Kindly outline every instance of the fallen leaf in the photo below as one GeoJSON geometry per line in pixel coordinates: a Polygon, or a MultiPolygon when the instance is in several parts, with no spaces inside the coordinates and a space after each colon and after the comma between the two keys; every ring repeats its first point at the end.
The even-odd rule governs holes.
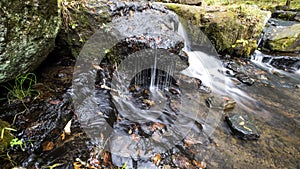
{"type": "Polygon", "coordinates": [[[66,125],[64,129],[65,134],[70,135],[71,133],[71,126],[72,118],[66,125]]]}
{"type": "Polygon", "coordinates": [[[152,131],[161,130],[165,128],[165,125],[161,123],[155,122],[152,126],[152,131]]]}
{"type": "Polygon", "coordinates": [[[66,139],[65,138],[65,132],[63,130],[63,133],[61,135],[62,140],[66,139]]]}
{"type": "Polygon", "coordinates": [[[134,141],[137,142],[138,142],[138,136],[135,134],[133,134],[131,135],[134,141]]]}
{"type": "Polygon", "coordinates": [[[51,99],[50,104],[55,105],[59,104],[60,103],[62,102],[59,100],[52,100],[51,99]]]}
{"type": "Polygon", "coordinates": [[[191,139],[186,139],[188,138],[184,139],[185,146],[189,147],[195,144],[195,141],[191,139]]]}
{"type": "Polygon", "coordinates": [[[93,65],[93,67],[97,70],[104,70],[98,65],[93,65]]]}
{"type": "Polygon", "coordinates": [[[156,166],[158,166],[161,160],[161,155],[159,153],[157,154],[153,157],[151,159],[156,166]]]}
{"type": "Polygon", "coordinates": [[[134,15],[134,11],[130,10],[129,12],[129,16],[132,17],[134,15]]]}
{"type": "Polygon", "coordinates": [[[198,166],[197,167],[202,169],[206,168],[206,163],[204,161],[200,162],[199,162],[195,160],[193,160],[194,165],[198,166]]]}
{"type": "Polygon", "coordinates": [[[109,162],[110,156],[108,152],[105,152],[103,158],[103,162],[104,166],[108,166],[109,164],[109,162]]]}
{"type": "Polygon", "coordinates": [[[54,147],[54,143],[53,142],[49,142],[47,141],[43,143],[42,146],[43,151],[49,151],[53,149],[54,147]]]}
{"type": "Polygon", "coordinates": [[[155,104],[155,102],[151,100],[146,99],[143,101],[146,105],[147,104],[150,106],[154,106],[155,104]]]}
{"type": "Polygon", "coordinates": [[[73,165],[74,169],[82,169],[82,164],[79,162],[73,162],[73,165]]]}

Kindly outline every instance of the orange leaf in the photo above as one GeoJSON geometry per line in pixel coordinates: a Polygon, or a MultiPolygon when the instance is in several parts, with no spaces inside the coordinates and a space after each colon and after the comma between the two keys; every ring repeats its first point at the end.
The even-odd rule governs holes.
{"type": "Polygon", "coordinates": [[[43,151],[49,151],[53,149],[54,147],[54,143],[53,142],[49,142],[47,141],[42,144],[43,151]]]}

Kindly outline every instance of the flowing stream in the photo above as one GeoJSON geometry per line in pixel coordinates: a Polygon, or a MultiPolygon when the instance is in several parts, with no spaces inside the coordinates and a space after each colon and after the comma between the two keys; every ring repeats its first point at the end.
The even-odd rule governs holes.
{"type": "MultiPolygon", "coordinates": [[[[179,58],[163,49],[147,49],[130,54],[117,68],[112,79],[110,89],[114,106],[112,110],[117,112],[115,116],[115,122],[101,129],[105,134],[96,132],[97,126],[105,124],[103,120],[90,120],[82,121],[87,123],[86,131],[92,131],[91,136],[102,136],[95,144],[105,147],[112,153],[112,162],[116,165],[120,166],[125,163],[131,168],[155,168],[155,164],[146,160],[158,153],[181,153],[190,149],[185,145],[187,141],[195,143],[193,158],[199,161],[206,161],[211,168],[243,168],[247,166],[262,168],[285,167],[289,168],[298,165],[296,161],[299,156],[299,88],[295,87],[299,84],[299,68],[298,63],[294,65],[294,72],[277,71],[274,73],[275,68],[263,62],[262,54],[257,51],[252,57],[251,63],[243,67],[243,71],[250,74],[256,81],[252,86],[244,85],[235,78],[225,75],[226,69],[208,40],[206,46],[211,47],[213,52],[207,52],[191,48],[188,36],[181,24],[178,24],[178,33],[185,41],[184,51],[188,56],[189,65],[182,69],[184,64],[179,58]],[[245,141],[233,136],[228,126],[224,121],[224,117],[232,114],[243,114],[250,117],[259,130],[260,138],[256,141],[245,141]],[[228,97],[237,102],[233,110],[225,111],[219,107],[215,109],[207,106],[206,100],[212,96],[217,98],[228,97]],[[282,152],[287,157],[282,160],[282,152]],[[182,147],[183,151],[176,148],[182,147]]],[[[100,98],[104,95],[102,90],[98,90],[95,96],[99,106],[103,104],[100,98]]],[[[97,117],[93,115],[85,119],[93,119],[97,117]]],[[[105,85],[105,81],[100,83],[101,86],[105,85]]]]}

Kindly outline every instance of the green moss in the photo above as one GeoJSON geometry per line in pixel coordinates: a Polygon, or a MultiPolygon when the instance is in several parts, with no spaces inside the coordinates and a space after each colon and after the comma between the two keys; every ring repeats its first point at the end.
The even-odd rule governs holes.
{"type": "Polygon", "coordinates": [[[285,20],[293,20],[295,18],[296,14],[297,13],[291,12],[286,12],[288,13],[283,13],[278,15],[277,18],[279,18],[285,20]]]}
{"type": "Polygon", "coordinates": [[[195,25],[199,25],[202,17],[206,12],[205,8],[200,7],[196,6],[191,6],[178,4],[168,3],[169,4],[165,4],[167,8],[173,11],[178,15],[185,19],[189,20],[190,21],[195,25]]]}
{"type": "MultiPolygon", "coordinates": [[[[212,42],[218,52],[226,52],[233,55],[238,56],[249,56],[250,54],[257,46],[256,44],[253,44],[259,37],[264,26],[271,14],[270,12],[263,11],[255,6],[243,5],[232,5],[225,7],[209,7],[205,8],[201,7],[176,4],[166,4],[167,7],[189,22],[193,24],[204,32],[212,42]],[[250,42],[248,46],[240,46],[236,41],[241,39],[244,39],[250,42]]],[[[196,35],[200,32],[187,28],[189,34],[195,36],[195,32],[197,32],[196,35]]]]}
{"type": "MultiPolygon", "coordinates": [[[[286,2],[286,0],[271,0],[273,1],[267,0],[259,0],[261,1],[253,0],[233,0],[235,1],[229,0],[206,0],[206,3],[209,5],[234,5],[232,4],[239,5],[243,5],[247,4],[250,5],[254,4],[258,6],[263,9],[267,9],[274,8],[277,6],[284,6],[286,2]]],[[[300,8],[300,4],[298,0],[292,0],[290,6],[291,9],[298,9],[300,8]]]]}
{"type": "MultiPolygon", "coordinates": [[[[0,137],[0,153],[1,155],[10,144],[10,141],[15,137],[8,131],[10,130],[4,130],[3,138],[1,139],[0,137]]],[[[0,118],[0,132],[1,132],[3,128],[9,127],[9,124],[7,122],[3,121],[0,118]]]]}
{"type": "Polygon", "coordinates": [[[0,1],[3,15],[1,13],[0,24],[1,29],[0,38],[4,42],[0,45],[5,47],[1,49],[0,58],[3,60],[0,64],[0,82],[1,82],[13,79],[16,75],[28,72],[34,70],[46,57],[53,48],[56,35],[60,27],[60,16],[56,0],[36,0],[38,1],[30,0],[25,1],[9,0],[0,1]]]}
{"type": "Polygon", "coordinates": [[[276,29],[276,31],[272,32],[272,36],[269,39],[267,43],[269,48],[270,49],[274,51],[291,52],[295,52],[300,51],[300,24],[296,24],[294,25],[282,28],[276,29]]]}
{"type": "Polygon", "coordinates": [[[296,46],[295,48],[290,48],[294,46],[293,45],[297,38],[293,38],[289,37],[290,38],[286,38],[278,39],[275,41],[270,42],[270,48],[275,51],[285,51],[287,52],[300,51],[300,46],[296,46]]]}
{"type": "Polygon", "coordinates": [[[77,57],[81,50],[84,44],[90,37],[90,36],[94,34],[95,30],[99,29],[103,22],[104,23],[111,21],[111,18],[108,7],[104,4],[100,4],[106,2],[97,2],[97,4],[86,4],[89,3],[93,3],[93,1],[87,2],[89,1],[75,0],[63,0],[62,9],[63,23],[63,27],[60,35],[67,44],[73,56],[77,57]],[[100,12],[94,14],[90,11],[100,12]]]}

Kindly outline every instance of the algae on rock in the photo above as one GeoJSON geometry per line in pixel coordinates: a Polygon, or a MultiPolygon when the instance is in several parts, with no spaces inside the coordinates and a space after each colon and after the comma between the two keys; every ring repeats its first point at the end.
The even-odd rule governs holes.
{"type": "Polygon", "coordinates": [[[234,5],[230,6],[213,7],[213,6],[202,7],[192,6],[177,4],[164,4],[171,10],[172,10],[188,22],[188,24],[192,24],[193,28],[186,27],[188,34],[193,35],[190,37],[195,44],[199,43],[195,39],[198,37],[197,34],[202,31],[211,41],[219,53],[226,53],[230,54],[234,56],[244,57],[248,57],[257,47],[257,41],[259,38],[265,24],[272,14],[269,12],[260,10],[257,6],[246,6],[248,5],[238,6],[234,5]],[[239,43],[243,41],[248,43],[239,43]]]}
{"type": "Polygon", "coordinates": [[[270,33],[270,35],[266,41],[266,44],[269,49],[273,51],[288,52],[299,52],[300,50],[300,24],[294,24],[294,25],[281,28],[277,28],[272,30],[270,33]]]}

